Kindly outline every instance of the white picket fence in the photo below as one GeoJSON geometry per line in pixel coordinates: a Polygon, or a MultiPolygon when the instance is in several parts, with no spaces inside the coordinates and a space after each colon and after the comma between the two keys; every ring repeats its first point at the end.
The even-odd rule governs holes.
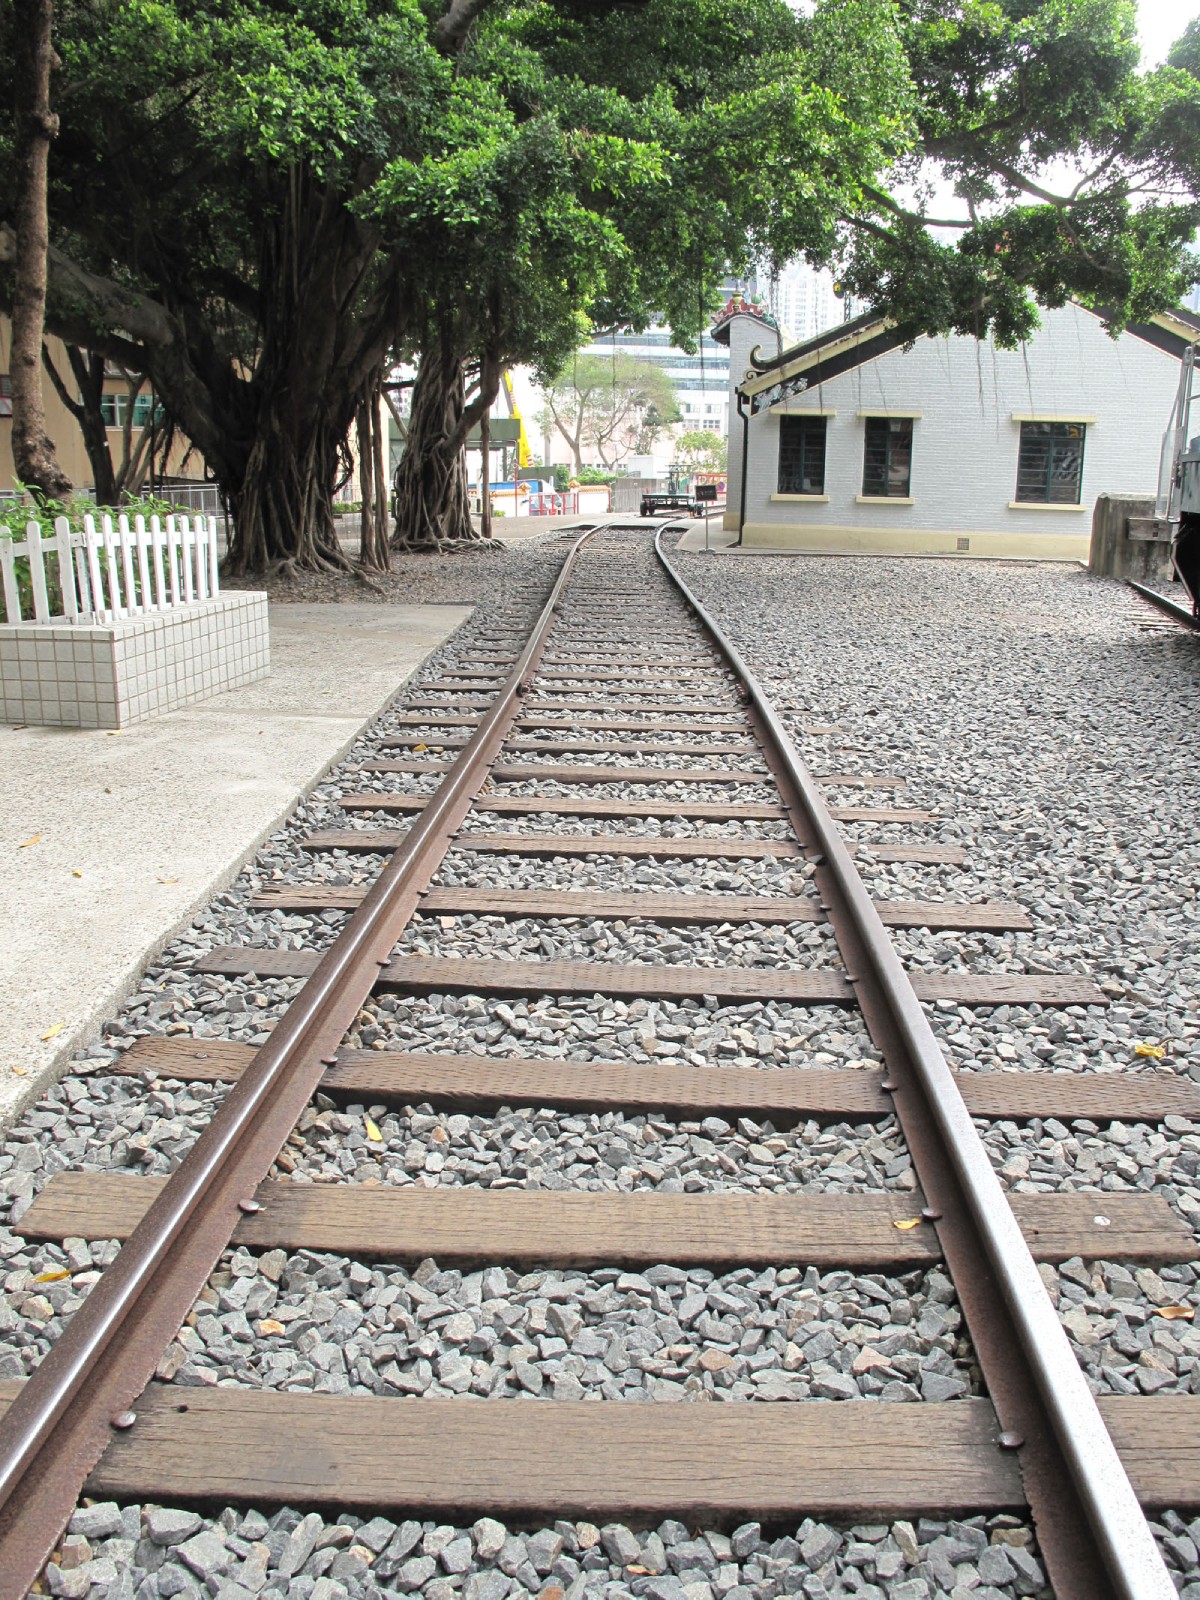
{"type": "Polygon", "coordinates": [[[44,537],[37,522],[27,522],[24,540],[15,540],[9,527],[0,525],[0,569],[8,621],[25,625],[50,622],[109,623],[218,597],[219,589],[216,517],[172,516],[146,518],[104,515],[84,517],[83,530],[72,530],[66,517],[55,518],[53,537],[44,537]],[[28,559],[34,616],[23,616],[15,562],[28,559]],[[45,563],[48,552],[56,557],[62,609],[51,608],[45,563]]]}

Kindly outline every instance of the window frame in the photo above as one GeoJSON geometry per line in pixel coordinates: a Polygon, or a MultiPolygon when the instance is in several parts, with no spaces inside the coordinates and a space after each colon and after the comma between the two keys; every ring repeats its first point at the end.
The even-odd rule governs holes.
{"type": "Polygon", "coordinates": [[[911,499],[913,445],[914,441],[913,418],[878,415],[867,415],[864,419],[862,499],[911,499]],[[869,478],[869,452],[872,447],[872,431],[882,429],[884,445],[881,486],[872,484],[869,478]],[[902,486],[893,484],[893,449],[897,435],[907,433],[907,466],[902,486]]]}
{"type": "Polygon", "coordinates": [[[791,413],[780,416],[777,471],[777,493],[781,495],[818,499],[826,498],[828,434],[828,417],[820,414],[791,413]],[[809,433],[820,436],[820,468],[819,487],[812,488],[805,487],[808,470],[809,433]],[[799,488],[785,481],[785,449],[799,452],[799,488]],[[796,444],[789,444],[785,436],[792,431],[800,435],[796,444]]]}
{"type": "Polygon", "coordinates": [[[11,373],[0,373],[0,418],[11,418],[13,414],[13,404],[11,378],[11,373]]]}
{"type": "MultiPolygon", "coordinates": [[[[100,399],[101,411],[106,429],[121,432],[125,426],[125,420],[129,413],[130,396],[127,391],[107,391],[102,393],[100,399]]],[[[165,420],[165,412],[152,393],[140,392],[133,399],[133,429],[143,431],[152,426],[161,426],[165,420]]]]}
{"type": "Polygon", "coordinates": [[[1020,506],[1036,506],[1053,505],[1077,507],[1082,504],[1083,473],[1085,464],[1088,424],[1080,420],[1048,420],[1026,419],[1019,422],[1018,455],[1014,504],[1020,506]],[[1073,499],[1054,495],[1058,461],[1070,454],[1077,456],[1073,485],[1073,499]],[[1045,465],[1040,471],[1041,483],[1033,486],[1042,492],[1029,493],[1034,470],[1027,463],[1026,450],[1042,442],[1045,448],[1045,465]]]}

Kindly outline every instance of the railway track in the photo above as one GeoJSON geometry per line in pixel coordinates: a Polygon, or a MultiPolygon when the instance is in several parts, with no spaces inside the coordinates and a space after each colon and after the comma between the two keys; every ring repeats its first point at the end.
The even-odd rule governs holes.
{"type": "MultiPolygon", "coordinates": [[[[954,869],[966,852],[915,836],[932,814],[903,804],[903,773],[808,773],[749,670],[640,534],[606,529],[575,544],[534,631],[483,626],[453,661],[413,692],[339,798],[345,822],[306,835],[307,856],[348,870],[261,888],[254,905],[286,938],[211,947],[192,962],[197,978],[296,992],[261,1045],[176,1034],[138,1039],[119,1066],[149,1084],[232,1084],[205,1130],[170,1178],[67,1171],[53,1177],[16,1225],[27,1240],[125,1242],[32,1378],[0,1391],[0,1598],[28,1591],[83,1493],[114,1500],[340,1507],[420,1518],[650,1526],[667,1517],[694,1529],[1030,1512],[1057,1600],[1150,1600],[1176,1593],[1141,1509],[1200,1506],[1200,1400],[1190,1395],[1092,1399],[1037,1267],[1100,1258],[1144,1265],[1191,1261],[1195,1241],[1160,1196],[1135,1194],[1004,1195],[972,1119],[1198,1117],[1200,1093],[1190,1082],[1049,1073],[951,1073],[920,1004],[1065,1008],[1104,1005],[1105,995],[1078,974],[903,970],[886,929],[1022,930],[1030,919],[1014,904],[869,898],[853,856],[954,869]],[[344,1256],[368,1282],[373,1262],[419,1262],[410,1316],[376,1320],[347,1393],[178,1380],[198,1305],[223,1305],[232,1251],[238,1258],[344,1256]],[[845,1386],[799,1338],[824,1274],[844,1273],[883,1306],[917,1282],[943,1282],[938,1371],[915,1376],[881,1334],[845,1386]],[[588,1326],[613,1291],[654,1307],[678,1336],[635,1353],[654,1405],[621,1403],[632,1340],[600,1362],[588,1326]],[[503,1142],[510,1107],[545,1107],[580,1176],[539,1187],[503,1142]],[[853,1065],[754,1065],[743,1023],[752,1007],[780,1031],[791,1063],[851,1017],[865,1045],[853,1065]],[[422,1381],[421,1292],[448,1272],[475,1283],[433,1379],[422,1381]],[[862,1132],[866,1181],[845,1179],[846,1160],[779,1182],[777,1168],[823,1127],[862,1132]],[[629,1130],[672,1155],[676,1128],[695,1129],[700,1152],[672,1183],[611,1153],[629,1130]],[[480,1148],[445,1182],[444,1154],[413,1146],[414,1108],[429,1105],[445,1142],[472,1137],[480,1148]],[[508,1271],[549,1290],[507,1345],[504,1306],[508,1271]],[[357,1182],[332,1183],[312,1144],[354,1139],[357,1182]],[[531,1340],[558,1367],[552,1412],[513,1403],[544,1391],[531,1340]],[[705,1024],[731,1017],[733,1048],[694,1048],[705,1024]],[[888,827],[888,843],[848,843],[837,823],[888,827]],[[790,1307],[784,1350],[779,1317],[738,1299],[742,1289],[790,1307]],[[729,1346],[766,1358],[741,1388],[729,1346]],[[616,1034],[631,1050],[609,1058],[577,1045],[616,1034]],[[439,1031],[420,1033],[413,1008],[435,1002],[439,1031]],[[499,1035],[531,1040],[527,1057],[492,1050],[499,1035]],[[470,1112],[501,1135],[445,1128],[470,1112]]],[[[519,1124],[522,1154],[539,1147],[537,1118],[519,1124]]]]}

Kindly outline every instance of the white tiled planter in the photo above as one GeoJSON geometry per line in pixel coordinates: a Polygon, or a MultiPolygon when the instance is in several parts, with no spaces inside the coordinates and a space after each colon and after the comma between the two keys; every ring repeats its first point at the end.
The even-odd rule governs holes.
{"type": "Polygon", "coordinates": [[[76,626],[68,623],[0,625],[0,720],[33,725],[116,729],[265,677],[269,671],[268,601],[265,592],[236,592],[213,599],[109,624],[76,626]]]}

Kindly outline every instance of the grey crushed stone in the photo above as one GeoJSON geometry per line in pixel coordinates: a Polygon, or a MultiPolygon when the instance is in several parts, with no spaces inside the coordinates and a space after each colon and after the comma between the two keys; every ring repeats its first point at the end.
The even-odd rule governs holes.
{"type": "Polygon", "coordinates": [[[170,1351],[163,1375],[192,1387],[229,1381],[282,1390],[398,1395],[654,1401],[711,1400],[877,1399],[891,1403],[976,1394],[979,1385],[949,1281],[938,1269],[892,1277],[788,1268],[724,1273],[659,1265],[640,1273],[615,1269],[516,1272],[496,1266],[469,1273],[425,1261],[413,1269],[370,1265],[314,1252],[253,1254],[239,1249],[213,1278],[170,1351]]]}
{"type": "MultiPolygon", "coordinates": [[[[652,1528],[560,1521],[549,1527],[521,1530],[484,1517],[470,1527],[344,1514],[335,1522],[286,1507],[270,1514],[227,1507],[188,1548],[163,1548],[143,1532],[156,1507],[124,1506],[121,1535],[95,1545],[70,1537],[61,1562],[47,1568],[49,1592],[101,1600],[158,1600],[175,1596],[239,1600],[242,1594],[292,1600],[376,1600],[385,1595],[419,1595],[425,1600],[515,1600],[539,1594],[543,1600],[625,1600],[766,1600],[795,1593],[809,1600],[1006,1600],[1049,1595],[1030,1528],[1010,1515],[838,1526],[806,1519],[790,1532],[766,1531],[754,1521],[727,1532],[689,1528],[671,1518],[652,1528]]],[[[1200,1527],[1168,1514],[1158,1529],[1167,1560],[1175,1566],[1200,1536],[1200,1527]]]]}

